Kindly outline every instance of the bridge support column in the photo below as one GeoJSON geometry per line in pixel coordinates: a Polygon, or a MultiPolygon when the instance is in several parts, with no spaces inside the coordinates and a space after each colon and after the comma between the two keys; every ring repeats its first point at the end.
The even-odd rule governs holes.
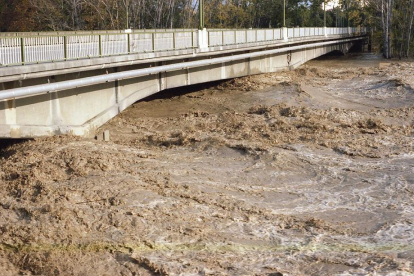
{"type": "Polygon", "coordinates": [[[208,33],[206,28],[205,28],[201,30],[198,30],[198,49],[203,52],[208,51],[209,44],[208,37],[208,33]]]}
{"type": "Polygon", "coordinates": [[[324,29],[323,33],[324,31],[324,36],[327,37],[328,36],[327,32],[327,28],[325,25],[324,29]]]}
{"type": "Polygon", "coordinates": [[[285,27],[283,27],[282,30],[282,35],[283,41],[287,42],[288,40],[288,29],[285,27]]]}

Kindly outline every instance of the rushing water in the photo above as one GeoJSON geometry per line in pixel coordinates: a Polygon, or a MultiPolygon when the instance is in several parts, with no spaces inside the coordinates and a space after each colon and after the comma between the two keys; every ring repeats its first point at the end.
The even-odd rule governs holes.
{"type": "Polygon", "coordinates": [[[413,127],[414,117],[413,62],[385,61],[375,54],[351,54],[346,56],[324,57],[310,62],[292,72],[263,75],[228,81],[217,86],[200,88],[184,92],[179,90],[170,91],[162,97],[137,103],[102,128],[110,130],[112,141],[108,143],[80,138],[58,137],[25,142],[3,149],[0,165],[1,240],[0,267],[6,274],[26,273],[30,274],[141,275],[165,274],[180,275],[412,275],[414,270],[414,160],[413,127]]]}

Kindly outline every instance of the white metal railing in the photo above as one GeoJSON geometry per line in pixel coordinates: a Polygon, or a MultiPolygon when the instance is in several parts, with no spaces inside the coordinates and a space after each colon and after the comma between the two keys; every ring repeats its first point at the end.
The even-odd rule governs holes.
{"type": "MultiPolygon", "coordinates": [[[[119,31],[67,32],[27,33],[0,33],[0,66],[19,65],[97,57],[142,53],[148,53],[160,51],[169,51],[196,48],[198,43],[198,34],[197,30],[174,29],[176,30],[141,30],[128,33],[119,31]]],[[[207,31],[209,47],[256,43],[260,42],[270,43],[284,39],[283,29],[260,29],[232,30],[226,29],[222,30],[212,29],[207,31]]],[[[315,27],[305,28],[288,28],[286,32],[289,39],[325,36],[325,28],[315,27]]],[[[366,32],[366,28],[326,28],[326,36],[362,34],[366,32]]]]}
{"type": "Polygon", "coordinates": [[[208,33],[209,42],[209,46],[219,46],[230,45],[251,43],[260,42],[268,42],[277,40],[281,40],[283,38],[282,29],[249,29],[245,30],[210,30],[208,33]]]}
{"type": "MultiPolygon", "coordinates": [[[[264,42],[275,41],[284,39],[283,36],[283,29],[257,29],[235,30],[210,30],[208,33],[208,44],[210,47],[231,45],[236,44],[240,44],[264,42]]],[[[299,27],[297,28],[287,28],[286,32],[288,39],[325,36],[324,28],[318,27],[299,27]]],[[[326,28],[326,35],[352,35],[366,33],[366,28],[350,28],[346,27],[344,28],[326,28]]]]}
{"type": "Polygon", "coordinates": [[[185,30],[179,29],[174,31],[163,30],[139,32],[124,33],[106,31],[98,33],[84,32],[76,32],[50,33],[50,35],[38,34],[31,35],[27,33],[23,36],[19,37],[15,36],[15,33],[11,34],[0,33],[0,66],[18,65],[79,59],[97,57],[164,51],[168,51],[195,48],[197,45],[197,36],[198,32],[194,30],[185,30]]]}
{"type": "MultiPolygon", "coordinates": [[[[44,32],[12,32],[0,33],[0,38],[5,36],[10,37],[14,37],[37,36],[58,36],[79,35],[102,34],[124,34],[126,30],[94,30],[90,31],[60,31],[52,32],[54,31],[44,32]]],[[[143,33],[164,32],[196,32],[196,29],[138,29],[136,30],[131,30],[131,33],[143,33]]]]}

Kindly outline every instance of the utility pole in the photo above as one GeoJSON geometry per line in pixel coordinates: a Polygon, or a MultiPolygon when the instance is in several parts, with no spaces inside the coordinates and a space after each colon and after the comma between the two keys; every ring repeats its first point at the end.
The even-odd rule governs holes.
{"type": "Polygon", "coordinates": [[[204,0],[199,0],[199,30],[203,30],[204,28],[204,0]]]}
{"type": "Polygon", "coordinates": [[[129,0],[126,0],[126,28],[128,31],[129,27],[129,0]]]}
{"type": "Polygon", "coordinates": [[[338,4],[336,7],[336,27],[338,27],[338,4]]]}
{"type": "Polygon", "coordinates": [[[286,27],[286,0],[283,0],[283,20],[282,33],[282,37],[285,42],[289,41],[288,40],[288,29],[286,27]]]}
{"type": "Polygon", "coordinates": [[[324,8],[324,29],[323,27],[324,32],[324,36],[326,37],[328,36],[327,27],[326,12],[326,1],[328,0],[324,0],[323,2],[324,8]]]}
{"type": "Polygon", "coordinates": [[[349,22],[349,2],[347,0],[345,1],[346,7],[346,13],[347,27],[350,27],[349,22]]]}
{"type": "Polygon", "coordinates": [[[204,0],[199,0],[199,21],[198,40],[198,48],[202,51],[207,51],[209,46],[209,35],[206,29],[205,30],[204,19],[204,0]]]}

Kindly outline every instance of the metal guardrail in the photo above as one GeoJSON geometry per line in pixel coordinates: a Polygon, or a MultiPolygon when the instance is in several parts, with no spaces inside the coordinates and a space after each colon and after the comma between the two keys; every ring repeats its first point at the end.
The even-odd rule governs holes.
{"type": "Polygon", "coordinates": [[[0,66],[20,65],[47,62],[63,61],[70,60],[88,58],[141,53],[187,49],[195,48],[197,45],[197,31],[160,32],[141,32],[102,34],[79,34],[57,35],[41,35],[14,37],[15,36],[0,36],[0,66]]]}
{"type": "Polygon", "coordinates": [[[208,33],[208,44],[210,47],[217,46],[221,46],[239,44],[245,44],[249,43],[270,41],[279,40],[283,39],[282,29],[247,29],[243,30],[210,30],[208,33]]]}
{"type": "MultiPolygon", "coordinates": [[[[178,29],[172,30],[131,31],[129,34],[124,31],[61,32],[45,33],[16,33],[20,35],[0,34],[0,66],[21,65],[48,62],[63,61],[79,59],[120,55],[189,49],[196,48],[198,43],[198,31],[178,29]]],[[[283,39],[283,29],[247,29],[245,30],[208,30],[208,47],[276,41],[283,39]]],[[[294,38],[318,36],[324,36],[324,28],[288,28],[287,32],[288,38],[294,38]]],[[[327,35],[355,34],[365,32],[365,28],[326,28],[327,35]]]]}
{"type": "MultiPolygon", "coordinates": [[[[58,31],[36,32],[0,32],[0,37],[7,37],[38,36],[60,36],[74,35],[97,34],[125,34],[125,30],[96,30],[86,31],[83,30],[79,31],[58,31]]],[[[192,31],[196,33],[197,29],[137,29],[133,29],[129,31],[132,33],[138,33],[169,32],[190,32],[192,31]]]]}
{"type": "MultiPolygon", "coordinates": [[[[256,29],[234,30],[224,30],[218,29],[216,30],[210,30],[208,36],[208,43],[210,47],[249,43],[260,42],[267,42],[281,40],[283,39],[283,29],[256,29]]],[[[325,36],[324,28],[318,27],[299,27],[297,28],[287,28],[287,34],[288,38],[299,38],[319,36],[325,36]]],[[[348,35],[362,33],[366,32],[366,28],[350,28],[347,27],[343,28],[326,28],[327,35],[348,35]]]]}

